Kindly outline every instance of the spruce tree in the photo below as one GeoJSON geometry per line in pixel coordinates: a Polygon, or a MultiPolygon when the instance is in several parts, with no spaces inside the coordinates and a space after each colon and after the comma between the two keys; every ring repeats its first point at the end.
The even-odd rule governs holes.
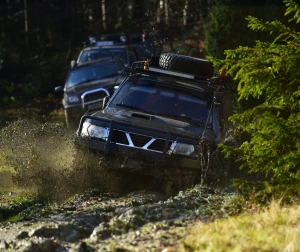
{"type": "Polygon", "coordinates": [[[241,168],[247,168],[251,172],[272,174],[273,178],[268,185],[268,189],[271,195],[299,195],[300,189],[300,90],[299,86],[300,78],[300,33],[293,27],[300,22],[300,6],[292,0],[285,0],[286,8],[285,16],[291,25],[286,25],[279,21],[263,21],[250,15],[247,19],[249,28],[255,31],[261,31],[275,37],[272,42],[257,41],[254,47],[241,46],[235,49],[225,50],[225,60],[209,57],[216,67],[224,70],[238,82],[237,89],[239,100],[246,100],[252,97],[257,98],[264,96],[264,102],[239,114],[233,115],[230,119],[244,132],[250,134],[250,139],[244,142],[238,147],[233,147],[223,144],[219,145],[227,155],[237,155],[238,159],[242,164],[241,168]]]}
{"type": "Polygon", "coordinates": [[[224,59],[224,50],[233,49],[240,45],[245,46],[255,46],[255,40],[269,40],[273,38],[270,36],[266,37],[265,34],[259,31],[254,33],[247,29],[248,21],[244,18],[250,15],[254,15],[258,18],[270,21],[275,19],[282,20],[282,16],[284,13],[284,5],[281,0],[246,0],[242,1],[238,0],[217,0],[215,5],[211,6],[209,17],[206,24],[205,33],[205,49],[207,54],[213,57],[224,59]]]}

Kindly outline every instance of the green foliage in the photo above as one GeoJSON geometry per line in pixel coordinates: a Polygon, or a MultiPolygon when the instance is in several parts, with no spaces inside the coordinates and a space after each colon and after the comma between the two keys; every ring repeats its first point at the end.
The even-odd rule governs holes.
{"type": "Polygon", "coordinates": [[[7,205],[1,205],[0,208],[0,215],[1,213],[5,223],[7,221],[15,223],[21,220],[21,219],[25,219],[24,217],[26,211],[27,215],[31,208],[36,209],[37,204],[38,205],[42,205],[38,202],[41,200],[34,196],[27,195],[23,197],[16,198],[13,200],[7,205]]]}
{"type": "MultiPolygon", "coordinates": [[[[247,19],[249,23],[249,28],[255,31],[262,31],[277,37],[271,42],[256,41],[255,47],[238,47],[237,49],[225,51],[226,58],[222,60],[210,57],[217,67],[223,69],[238,82],[238,92],[239,100],[246,100],[252,97],[258,98],[263,96],[265,102],[242,113],[233,115],[230,119],[244,131],[251,134],[251,139],[244,142],[237,148],[221,145],[227,155],[237,155],[238,161],[242,161],[242,167],[248,167],[250,172],[261,173],[271,173],[274,178],[269,185],[281,190],[272,190],[277,194],[284,189],[286,194],[298,194],[300,178],[300,99],[300,91],[299,87],[300,71],[299,67],[300,57],[300,33],[294,29],[278,21],[269,21],[265,22],[250,16],[247,19]]],[[[289,21],[300,22],[300,5],[295,4],[292,0],[285,0],[287,6],[286,15],[295,14],[289,21]]]]}
{"type": "Polygon", "coordinates": [[[38,54],[38,53],[31,55],[23,55],[21,52],[5,50],[0,48],[0,55],[3,59],[3,63],[0,72],[0,109],[15,108],[33,105],[37,101],[46,97],[54,91],[55,86],[62,85],[64,84],[65,78],[70,65],[70,60],[66,57],[67,53],[63,51],[51,51],[38,54]]]}
{"type": "Polygon", "coordinates": [[[205,47],[206,51],[210,56],[224,59],[225,57],[224,50],[233,49],[240,45],[247,46],[254,46],[254,40],[269,40],[273,38],[269,36],[267,38],[263,32],[258,32],[254,33],[247,29],[247,20],[244,18],[250,15],[254,15],[267,20],[272,20],[274,19],[281,20],[284,10],[282,4],[279,4],[278,1],[273,1],[271,5],[268,0],[252,1],[222,0],[218,0],[215,6],[211,7],[210,15],[207,22],[205,32],[205,47]]]}

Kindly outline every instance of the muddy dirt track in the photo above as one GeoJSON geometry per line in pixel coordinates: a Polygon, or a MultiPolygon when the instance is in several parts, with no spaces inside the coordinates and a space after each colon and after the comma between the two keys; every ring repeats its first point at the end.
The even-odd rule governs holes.
{"type": "Polygon", "coordinates": [[[188,233],[188,227],[211,221],[217,218],[235,214],[228,207],[228,213],[226,206],[235,195],[232,190],[218,186],[197,185],[184,191],[176,190],[170,193],[152,190],[151,186],[145,188],[138,177],[125,180],[122,176],[99,169],[82,170],[72,166],[72,159],[74,151],[72,140],[74,132],[70,131],[60,124],[52,123],[41,124],[26,120],[18,120],[1,130],[1,159],[9,167],[14,167],[16,171],[1,171],[1,188],[13,185],[22,196],[22,189],[29,190],[34,197],[28,197],[26,204],[9,202],[16,192],[4,191],[1,196],[0,231],[0,250],[7,251],[175,251],[179,249],[180,239],[188,233]]]}

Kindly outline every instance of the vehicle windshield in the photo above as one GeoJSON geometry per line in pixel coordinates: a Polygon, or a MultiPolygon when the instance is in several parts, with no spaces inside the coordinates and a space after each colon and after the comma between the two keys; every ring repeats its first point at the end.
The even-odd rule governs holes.
{"type": "Polygon", "coordinates": [[[95,48],[82,51],[82,52],[78,60],[78,62],[79,64],[94,60],[115,56],[119,58],[123,61],[124,65],[128,63],[128,56],[127,56],[125,48],[119,48],[115,47],[117,48],[95,48]]]}
{"type": "Polygon", "coordinates": [[[75,86],[79,84],[95,80],[118,76],[121,72],[122,71],[122,67],[114,62],[102,62],[102,63],[90,65],[84,66],[86,67],[76,69],[70,72],[67,79],[66,84],[67,88],[75,86]]]}
{"type": "Polygon", "coordinates": [[[142,81],[140,78],[139,83],[126,82],[116,94],[111,101],[110,106],[123,106],[157,115],[169,116],[180,119],[188,118],[191,120],[196,120],[205,123],[208,116],[208,104],[206,100],[193,94],[192,91],[183,91],[176,89],[170,84],[169,86],[163,85],[154,81],[142,81]]]}

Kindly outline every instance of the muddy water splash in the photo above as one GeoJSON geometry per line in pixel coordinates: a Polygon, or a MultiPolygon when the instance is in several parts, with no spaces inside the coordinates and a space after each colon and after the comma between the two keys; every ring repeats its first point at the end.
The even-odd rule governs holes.
{"type": "Polygon", "coordinates": [[[96,188],[105,189],[112,186],[116,177],[112,174],[108,174],[99,166],[97,157],[83,154],[77,152],[73,143],[74,135],[74,131],[71,131],[62,125],[48,123],[42,124],[28,120],[23,119],[14,122],[1,129],[0,136],[0,156],[5,165],[12,167],[14,170],[13,181],[15,185],[21,188],[31,189],[38,193],[39,197],[49,201],[59,202],[77,193],[81,193],[85,190],[96,188]],[[81,162],[74,163],[74,157],[81,162]]]}

